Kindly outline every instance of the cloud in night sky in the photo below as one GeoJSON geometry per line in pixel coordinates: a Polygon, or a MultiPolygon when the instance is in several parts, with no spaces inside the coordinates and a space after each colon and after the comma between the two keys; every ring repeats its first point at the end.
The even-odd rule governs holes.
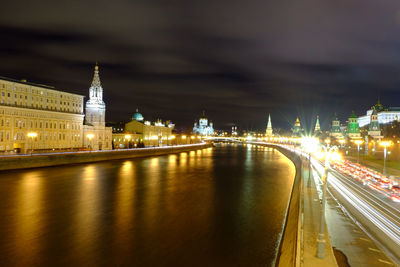
{"type": "Polygon", "coordinates": [[[147,119],[170,119],[180,126],[190,126],[204,109],[218,128],[226,128],[234,124],[244,128],[261,129],[265,127],[267,114],[271,113],[274,125],[289,128],[298,114],[307,126],[319,113],[323,126],[327,127],[334,111],[344,120],[354,110],[360,115],[376,102],[379,94],[383,103],[392,106],[400,106],[400,1],[357,0],[249,1],[226,0],[180,1],[122,1],[47,1],[3,1],[0,22],[0,75],[18,79],[25,78],[33,82],[53,85],[58,89],[87,95],[95,62],[99,61],[107,108],[107,121],[128,120],[137,106],[147,119]]]}

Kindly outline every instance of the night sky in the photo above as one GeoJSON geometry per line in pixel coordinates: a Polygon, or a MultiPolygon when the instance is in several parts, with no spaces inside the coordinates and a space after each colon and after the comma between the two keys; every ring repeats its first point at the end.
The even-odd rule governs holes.
{"type": "Polygon", "coordinates": [[[400,0],[261,0],[243,0],[161,1],[150,0],[134,1],[123,0],[104,1],[45,1],[2,1],[0,21],[0,75],[54,86],[60,90],[87,95],[93,73],[94,64],[98,60],[107,108],[106,121],[128,120],[138,106],[145,119],[170,119],[179,126],[190,126],[204,109],[219,130],[235,124],[242,129],[265,129],[267,113],[271,113],[273,125],[290,129],[298,114],[303,124],[311,124],[316,114],[320,115],[322,127],[327,127],[335,111],[343,121],[353,110],[360,116],[380,97],[383,104],[400,107],[400,0]]]}

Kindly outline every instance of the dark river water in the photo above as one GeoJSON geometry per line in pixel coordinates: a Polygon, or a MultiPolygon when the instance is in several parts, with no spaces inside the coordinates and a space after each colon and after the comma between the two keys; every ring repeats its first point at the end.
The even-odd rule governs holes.
{"type": "Polygon", "coordinates": [[[275,149],[254,146],[218,144],[214,148],[158,157],[124,160],[17,171],[0,172],[0,266],[201,266],[269,266],[274,260],[295,172],[293,164],[275,149]]]}

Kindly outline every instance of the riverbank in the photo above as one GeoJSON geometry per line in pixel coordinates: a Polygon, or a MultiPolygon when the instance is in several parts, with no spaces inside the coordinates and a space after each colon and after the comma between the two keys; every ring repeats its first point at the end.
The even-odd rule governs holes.
{"type": "Polygon", "coordinates": [[[163,147],[142,148],[118,150],[96,151],[68,152],[25,155],[17,155],[0,157],[0,170],[8,170],[30,168],[56,166],[60,165],[75,164],[93,162],[140,157],[156,156],[184,152],[212,147],[212,143],[202,143],[198,144],[183,145],[163,147]]]}

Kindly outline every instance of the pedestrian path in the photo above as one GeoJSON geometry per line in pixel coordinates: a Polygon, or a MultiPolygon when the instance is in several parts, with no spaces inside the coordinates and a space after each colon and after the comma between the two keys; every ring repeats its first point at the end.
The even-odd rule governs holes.
{"type": "Polygon", "coordinates": [[[328,267],[333,266],[337,266],[337,264],[326,227],[325,228],[326,243],[325,244],[325,258],[320,260],[317,256],[317,239],[320,227],[320,212],[321,206],[316,187],[312,177],[308,181],[309,177],[308,163],[303,163],[302,173],[303,175],[303,204],[302,211],[303,209],[302,238],[302,266],[324,266],[328,267]],[[307,182],[311,182],[310,187],[307,182]]]}

